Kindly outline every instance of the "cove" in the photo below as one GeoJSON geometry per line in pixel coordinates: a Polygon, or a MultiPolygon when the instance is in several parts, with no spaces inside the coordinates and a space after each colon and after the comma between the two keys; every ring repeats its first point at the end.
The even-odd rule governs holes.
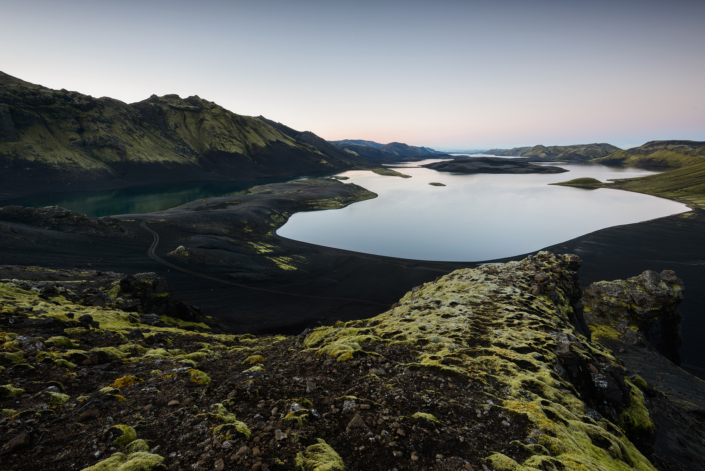
{"type": "Polygon", "coordinates": [[[241,182],[213,182],[181,183],[103,191],[80,191],[42,194],[1,201],[0,206],[16,205],[30,207],[59,206],[92,217],[100,217],[123,214],[141,214],[164,210],[199,199],[231,195],[245,192],[250,188],[257,185],[289,181],[290,178],[280,178],[241,182]]]}
{"type": "Polygon", "coordinates": [[[689,211],[686,205],[657,197],[617,190],[605,189],[588,190],[547,184],[589,176],[605,182],[609,179],[638,177],[655,173],[645,170],[608,167],[602,165],[549,163],[567,169],[568,173],[510,175],[492,174],[456,175],[418,167],[429,160],[395,168],[413,178],[381,176],[368,171],[349,171],[342,174],[352,182],[378,194],[378,198],[357,203],[342,209],[294,214],[286,224],[277,231],[279,236],[313,244],[377,255],[420,260],[451,261],[481,261],[513,256],[534,251],[608,227],[639,222],[689,211]],[[431,182],[444,183],[445,187],[430,186],[431,182]]]}

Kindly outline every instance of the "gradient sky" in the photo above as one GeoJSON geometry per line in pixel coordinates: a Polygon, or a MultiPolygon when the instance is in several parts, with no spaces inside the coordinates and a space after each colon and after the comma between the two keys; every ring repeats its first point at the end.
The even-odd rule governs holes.
{"type": "Polygon", "coordinates": [[[310,130],[327,139],[367,139],[383,142],[398,141],[441,148],[478,148],[604,142],[627,148],[655,139],[705,139],[705,0],[514,1],[314,0],[190,1],[0,0],[0,70],[33,83],[136,102],[155,94],[199,95],[242,115],[264,115],[300,130],[310,130]]]}

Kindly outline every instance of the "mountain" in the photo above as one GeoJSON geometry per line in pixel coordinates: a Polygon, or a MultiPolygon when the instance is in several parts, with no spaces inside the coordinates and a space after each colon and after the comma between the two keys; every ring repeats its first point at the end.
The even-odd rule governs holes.
{"type": "Polygon", "coordinates": [[[163,182],[234,180],[288,177],[302,174],[333,172],[355,167],[365,160],[343,152],[311,133],[287,133],[258,118],[239,115],[197,96],[182,98],[176,95],[154,96],[131,105],[111,98],[97,98],[65,90],[55,90],[29,83],[0,72],[0,199],[40,192],[92,189],[109,189],[163,182]]]}
{"type": "Polygon", "coordinates": [[[433,155],[438,156],[444,154],[429,148],[412,146],[402,143],[394,142],[382,145],[371,141],[351,140],[343,140],[341,141],[331,141],[332,144],[339,148],[354,152],[359,155],[364,156],[368,156],[368,158],[381,159],[391,157],[396,159],[400,158],[415,157],[427,157],[433,155]]]}
{"type": "Polygon", "coordinates": [[[562,159],[571,160],[587,160],[606,156],[612,153],[621,150],[617,147],[604,143],[584,144],[564,146],[549,146],[539,145],[532,147],[521,147],[510,149],[492,149],[483,153],[498,156],[509,156],[532,157],[549,160],[558,160],[562,159]]]}
{"type": "Polygon", "coordinates": [[[680,140],[667,140],[663,141],[651,141],[641,146],[615,152],[607,156],[592,160],[593,162],[608,165],[626,165],[644,168],[680,168],[705,161],[705,142],[680,140]]]}
{"type": "Polygon", "coordinates": [[[391,162],[400,160],[399,158],[391,154],[389,154],[377,148],[362,145],[348,144],[342,144],[338,143],[334,146],[351,155],[375,161],[387,161],[391,162]]]}
{"type": "Polygon", "coordinates": [[[394,142],[383,145],[378,149],[386,153],[402,157],[416,157],[427,156],[435,154],[441,154],[432,149],[425,147],[420,147],[410,146],[403,143],[394,142]]]}
{"type": "Polygon", "coordinates": [[[381,147],[384,145],[373,141],[361,140],[344,139],[346,140],[330,141],[335,145],[342,144],[340,145],[347,144],[370,147],[376,149],[381,147]]]}

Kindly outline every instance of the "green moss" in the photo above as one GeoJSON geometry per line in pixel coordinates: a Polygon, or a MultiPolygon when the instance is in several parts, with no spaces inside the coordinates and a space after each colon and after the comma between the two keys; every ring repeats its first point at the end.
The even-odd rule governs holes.
{"type": "Polygon", "coordinates": [[[111,457],[81,471],[151,471],[157,468],[163,469],[161,465],[165,459],[158,455],[145,452],[136,452],[128,455],[121,453],[114,453],[111,457]]]}
{"type": "Polygon", "coordinates": [[[13,353],[7,352],[0,352],[0,363],[7,365],[19,363],[24,361],[24,353],[22,352],[13,353]]]}
{"type": "Polygon", "coordinates": [[[56,347],[71,349],[75,347],[74,343],[68,338],[63,336],[56,336],[50,338],[45,341],[46,344],[56,347]]]}
{"type": "Polygon", "coordinates": [[[137,437],[136,431],[130,426],[121,424],[110,427],[106,432],[106,433],[116,437],[112,443],[120,447],[125,446],[133,442],[137,437]]]}
{"type": "Polygon", "coordinates": [[[343,471],[346,469],[343,461],[339,454],[322,439],[318,438],[318,443],[310,446],[302,453],[298,453],[295,460],[297,469],[304,471],[343,471]]]}
{"type": "Polygon", "coordinates": [[[1,417],[11,416],[17,413],[17,411],[13,409],[0,409],[0,417],[1,417]]]}
{"type": "Polygon", "coordinates": [[[162,372],[163,371],[156,369],[158,370],[153,370],[150,372],[150,376],[155,377],[161,376],[162,372]]]}
{"type": "Polygon", "coordinates": [[[406,175],[391,169],[387,168],[375,168],[371,170],[371,171],[379,175],[386,176],[394,176],[404,178],[411,178],[411,176],[410,175],[406,175]]]}
{"type": "Polygon", "coordinates": [[[644,434],[651,435],[655,434],[655,427],[645,404],[644,393],[627,378],[626,382],[630,387],[631,405],[623,410],[619,417],[618,425],[628,434],[644,434]]]}
{"type": "Polygon", "coordinates": [[[291,421],[295,422],[299,427],[302,427],[304,423],[308,418],[310,414],[308,409],[298,409],[300,410],[289,412],[284,418],[284,420],[291,421]]]}
{"type": "Polygon", "coordinates": [[[411,418],[417,419],[424,420],[435,423],[440,425],[439,421],[434,415],[426,413],[418,412],[414,413],[411,418]]]}
{"type": "Polygon", "coordinates": [[[89,330],[83,327],[77,327],[73,328],[68,328],[64,329],[64,332],[70,337],[80,337],[85,335],[89,333],[89,330]]]}
{"type": "Polygon", "coordinates": [[[47,401],[49,405],[56,405],[54,406],[62,405],[70,400],[70,396],[64,394],[52,392],[49,392],[49,397],[48,401],[47,401]]]}
{"type": "Polygon", "coordinates": [[[199,370],[195,369],[190,369],[186,371],[189,373],[190,381],[200,386],[206,386],[211,383],[211,378],[205,373],[199,370]]]}
{"type": "Polygon", "coordinates": [[[648,385],[646,381],[640,376],[639,375],[635,375],[635,380],[634,378],[633,384],[643,391],[647,390],[648,389],[648,385]]]}
{"type": "Polygon", "coordinates": [[[223,424],[216,427],[213,432],[215,436],[231,434],[235,432],[242,435],[246,441],[250,439],[251,435],[251,432],[248,426],[243,422],[237,420],[235,414],[228,412],[225,406],[219,402],[211,406],[212,412],[207,414],[200,414],[215,418],[223,424]]]}
{"type": "Polygon", "coordinates": [[[260,355],[254,355],[246,358],[242,363],[245,364],[251,364],[256,363],[263,362],[266,360],[260,355]]]}
{"type": "Polygon", "coordinates": [[[145,440],[141,439],[136,439],[130,443],[126,446],[125,451],[130,454],[140,452],[148,452],[150,448],[148,444],[145,440]]]}
{"type": "Polygon", "coordinates": [[[17,388],[9,384],[0,386],[0,398],[11,398],[24,393],[25,389],[17,388]]]}

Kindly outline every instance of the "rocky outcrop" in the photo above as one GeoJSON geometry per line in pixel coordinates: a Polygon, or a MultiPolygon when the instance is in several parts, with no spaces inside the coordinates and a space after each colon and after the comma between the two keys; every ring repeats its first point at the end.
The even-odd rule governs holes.
{"type": "MultiPolygon", "coordinates": [[[[459,270],[412,289],[389,310],[376,317],[307,330],[297,337],[261,337],[189,332],[171,327],[136,328],[125,315],[108,306],[96,311],[97,328],[83,330],[67,314],[88,309],[62,297],[45,298],[18,282],[0,282],[0,319],[24,318],[23,322],[5,323],[0,335],[2,385],[0,431],[14,447],[3,455],[3,463],[17,470],[72,466],[78,470],[93,465],[105,470],[131,462],[142,469],[250,469],[449,470],[655,469],[648,458],[657,431],[652,420],[651,400],[660,396],[604,346],[583,335],[580,287],[576,275],[582,261],[576,256],[542,252],[521,261],[459,270]]],[[[159,281],[143,279],[152,291],[162,291],[159,281]]]]}
{"type": "Polygon", "coordinates": [[[423,165],[422,167],[428,168],[443,172],[447,172],[467,174],[522,174],[539,173],[544,174],[563,173],[568,171],[559,167],[538,165],[531,163],[524,159],[511,159],[495,157],[471,157],[469,158],[458,158],[448,161],[444,161],[423,165]]]}
{"type": "Polygon", "coordinates": [[[19,206],[5,206],[0,208],[0,221],[22,224],[27,226],[70,233],[101,237],[124,238],[133,238],[135,234],[119,225],[119,219],[111,217],[92,218],[82,214],[56,206],[40,208],[34,208],[19,206]]]}
{"type": "Polygon", "coordinates": [[[602,341],[614,348],[609,341],[617,341],[632,345],[650,344],[661,354],[676,364],[680,364],[678,349],[682,343],[681,332],[681,324],[683,317],[677,310],[683,299],[684,284],[672,270],[665,270],[660,273],[648,270],[640,275],[626,280],[604,281],[590,285],[583,291],[584,317],[591,331],[593,340],[602,341]]]}
{"type": "Polygon", "coordinates": [[[128,321],[136,326],[145,325],[167,327],[172,324],[195,330],[206,330],[219,329],[217,323],[203,315],[199,309],[175,299],[165,279],[153,273],[142,273],[133,275],[85,270],[53,270],[37,267],[22,267],[2,265],[0,269],[0,277],[5,283],[9,281],[19,288],[36,294],[39,299],[50,300],[58,298],[77,305],[88,307],[89,311],[81,318],[66,312],[67,318],[78,320],[84,328],[95,328],[99,326],[99,321],[95,320],[96,314],[104,309],[112,309],[127,316],[128,321]]]}

